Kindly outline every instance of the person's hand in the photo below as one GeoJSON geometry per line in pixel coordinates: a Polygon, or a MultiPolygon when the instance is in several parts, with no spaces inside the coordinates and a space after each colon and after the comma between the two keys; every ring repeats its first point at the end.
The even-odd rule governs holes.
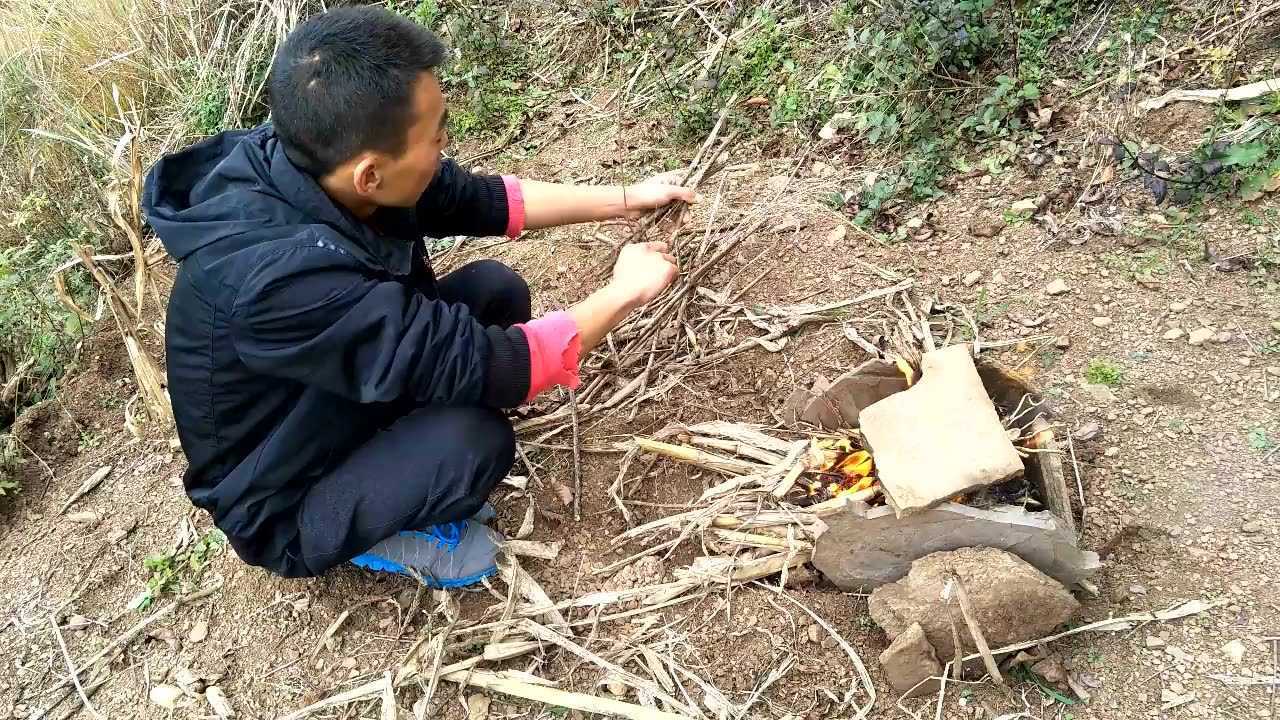
{"type": "Polygon", "coordinates": [[[668,245],[664,242],[626,244],[620,251],[610,284],[633,306],[637,307],[651,301],[674,282],[679,272],[676,259],[668,253],[668,245]]]}
{"type": "Polygon", "coordinates": [[[625,213],[628,218],[637,219],[651,210],[665,206],[677,200],[692,204],[697,202],[700,198],[692,188],[683,187],[679,184],[683,177],[685,171],[678,170],[657,175],[637,184],[624,186],[625,213]]]}

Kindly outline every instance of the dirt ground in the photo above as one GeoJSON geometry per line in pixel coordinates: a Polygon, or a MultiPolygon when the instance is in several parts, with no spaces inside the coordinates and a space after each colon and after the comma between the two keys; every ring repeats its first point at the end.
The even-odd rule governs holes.
{"type": "MultiPolygon", "coordinates": [[[[902,243],[880,243],[853,229],[832,232],[847,221],[823,199],[861,183],[869,169],[859,158],[813,152],[803,158],[766,158],[750,147],[730,148],[731,168],[709,178],[690,226],[703,228],[719,195],[719,218],[738,217],[796,173],[774,204],[776,219],[747,240],[703,284],[710,289],[736,289],[771,268],[745,296],[746,303],[831,302],[891,284],[876,269],[916,279],[917,295],[965,305],[985,320],[979,339],[1001,346],[988,352],[1044,389],[1068,431],[1096,421],[1101,435],[1076,445],[1084,500],[1082,545],[1103,555],[1096,595],[1081,590],[1077,624],[1198,599],[1225,601],[1205,614],[1120,632],[1080,634],[1049,646],[1066,666],[1094,680],[1089,701],[1064,706],[1022,681],[1007,696],[988,682],[950,689],[941,718],[1276,718],[1271,689],[1216,679],[1276,675],[1269,637],[1280,635],[1280,455],[1270,450],[1280,438],[1280,305],[1274,272],[1218,272],[1201,257],[1202,240],[1227,256],[1275,243],[1280,226],[1246,223],[1242,209],[1223,200],[1188,218],[1153,204],[1138,182],[1121,172],[1076,207],[1099,168],[1089,126],[1064,119],[1049,131],[1054,158],[1040,167],[1014,159],[1002,173],[972,172],[958,178],[945,198],[903,213],[896,223],[924,219],[902,243]],[[1123,369],[1123,381],[1111,389],[1086,384],[1085,368],[1100,358],[1123,369]],[[1014,202],[1040,196],[1055,221],[1005,219],[1014,202]],[[1209,343],[1190,345],[1186,334],[1204,325],[1219,332],[1209,343]],[[1070,290],[1050,297],[1044,288],[1059,278],[1070,290]]],[[[0,510],[0,717],[35,718],[61,693],[51,691],[68,670],[58,635],[71,658],[81,661],[174,599],[171,592],[142,612],[127,607],[147,581],[142,559],[212,525],[181,493],[183,458],[160,429],[134,440],[123,427],[124,404],[135,393],[122,344],[104,329],[56,400],[27,413],[14,429],[27,448],[22,492],[0,510]],[[109,464],[107,480],[61,515],[58,509],[85,479],[109,464]]],[[[92,703],[106,717],[211,717],[206,701],[188,697],[173,711],[147,701],[152,686],[176,683],[185,670],[222,689],[241,718],[278,717],[395,669],[416,640],[433,632],[412,581],[343,568],[317,579],[286,580],[243,565],[228,549],[209,563],[200,582],[221,578],[221,589],[151,624],[116,656],[92,703]],[[328,643],[325,630],[350,612],[328,643]]],[[[627,525],[605,493],[618,471],[612,443],[675,423],[718,419],[774,425],[787,392],[820,374],[831,378],[865,357],[836,323],[800,332],[779,354],[755,350],[693,374],[635,415],[586,425],[581,523],[550,493],[539,494],[534,540],[564,541],[558,560],[525,564],[553,598],[569,598],[603,587],[609,578],[592,572],[640,549],[609,544],[627,525]]],[[[748,713],[759,718],[830,718],[855,676],[842,649],[810,640],[809,617],[768,589],[749,587],[668,609],[661,635],[686,666],[739,703],[788,654],[798,660],[748,713]]],[[[508,262],[530,278],[537,312],[581,298],[595,281],[580,269],[598,266],[623,228],[586,226],[532,236],[519,242],[470,241],[437,261],[443,270],[486,255],[508,262]]],[[[647,146],[642,130],[587,124],[501,167],[546,180],[609,179],[602,157],[626,163],[647,146]]],[[[935,717],[934,698],[896,703],[874,660],[887,641],[867,615],[865,597],[842,593],[820,579],[785,591],[834,625],[867,662],[880,694],[871,717],[935,717]]],[[[637,523],[674,513],[718,478],[662,462],[628,494],[637,523]]],[[[565,688],[608,694],[598,669],[568,654],[545,661],[513,661],[506,665],[556,680],[565,688]]],[[[468,692],[444,683],[430,708],[415,707],[422,689],[407,687],[397,697],[399,717],[466,717],[468,692]]],[[[1143,121],[1144,140],[1177,146],[1188,126],[1209,121],[1199,109],[1174,105],[1143,121]]],[[[541,475],[570,484],[573,459],[560,436],[525,448],[541,475]]],[[[493,695],[489,718],[563,717],[565,710],[493,695]]],[[[583,642],[598,650],[624,643],[639,624],[620,620],[583,642]]],[[[498,592],[457,593],[464,616],[478,618],[505,598],[498,592]]],[[[504,489],[497,500],[501,527],[513,533],[528,501],[504,489]]],[[[312,717],[386,717],[375,700],[315,712],[312,717]]],[[[65,717],[81,711],[73,694],[46,717],[65,717]]],[[[654,571],[655,581],[690,558],[677,554],[654,571]]],[[[870,335],[878,331],[855,312],[845,321],[870,335]]],[[[1263,219],[1274,204],[1265,199],[1247,209],[1263,219]]],[[[757,333],[744,322],[733,328],[735,341],[757,333]]]]}

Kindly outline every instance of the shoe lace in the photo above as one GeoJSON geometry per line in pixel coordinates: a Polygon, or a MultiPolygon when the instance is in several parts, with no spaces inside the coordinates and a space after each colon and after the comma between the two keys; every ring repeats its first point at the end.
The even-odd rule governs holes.
{"type": "Polygon", "coordinates": [[[465,526],[465,520],[434,525],[426,531],[431,538],[447,551],[453,551],[460,544],[465,526]]]}

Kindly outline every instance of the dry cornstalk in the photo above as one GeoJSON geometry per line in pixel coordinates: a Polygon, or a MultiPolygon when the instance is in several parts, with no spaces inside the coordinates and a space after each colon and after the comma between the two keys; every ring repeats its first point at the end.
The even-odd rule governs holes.
{"type": "Polygon", "coordinates": [[[644,438],[636,437],[633,442],[641,451],[656,453],[689,464],[708,469],[734,474],[749,474],[767,471],[769,467],[756,463],[722,456],[685,446],[680,446],[644,438]]]}

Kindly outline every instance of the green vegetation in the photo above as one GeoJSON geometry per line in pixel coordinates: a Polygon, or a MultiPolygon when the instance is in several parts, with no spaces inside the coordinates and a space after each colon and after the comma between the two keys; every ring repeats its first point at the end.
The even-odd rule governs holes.
{"type": "Polygon", "coordinates": [[[1124,377],[1123,369],[1111,360],[1099,358],[1093,358],[1085,369],[1084,376],[1086,381],[1092,384],[1116,387],[1123,383],[1124,377]]]}
{"type": "Polygon", "coordinates": [[[1257,426],[1250,429],[1247,433],[1247,440],[1250,448],[1257,451],[1268,451],[1276,447],[1276,441],[1269,434],[1265,427],[1257,426]]]}
{"type": "Polygon", "coordinates": [[[217,529],[204,533],[200,538],[181,549],[148,556],[143,560],[143,568],[149,572],[145,590],[131,602],[131,609],[144,610],[165,593],[170,591],[187,592],[196,587],[207,564],[223,550],[227,538],[217,529]]]}

